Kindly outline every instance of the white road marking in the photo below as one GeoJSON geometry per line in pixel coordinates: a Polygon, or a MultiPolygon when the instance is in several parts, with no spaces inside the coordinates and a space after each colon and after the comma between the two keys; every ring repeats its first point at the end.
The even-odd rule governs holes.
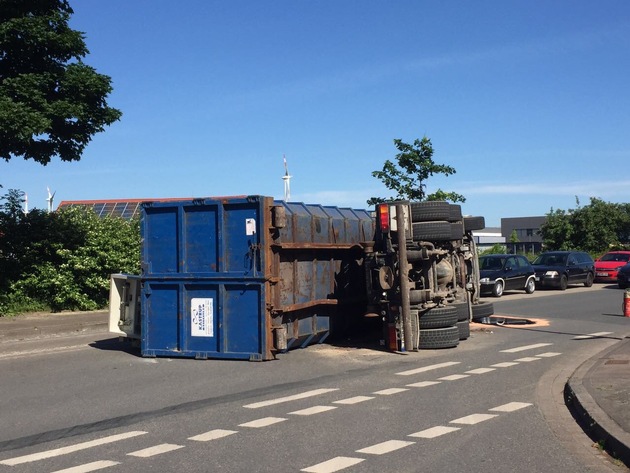
{"type": "Polygon", "coordinates": [[[461,429],[459,427],[437,426],[414,433],[409,435],[410,437],[425,438],[429,439],[444,435],[461,429]]]}
{"type": "Polygon", "coordinates": [[[383,390],[372,393],[372,394],[383,395],[391,395],[406,391],[408,391],[408,389],[404,388],[389,388],[383,390]]]}
{"type": "Polygon", "coordinates": [[[444,376],[446,377],[439,378],[439,380],[450,381],[452,381],[462,379],[468,377],[469,377],[469,375],[463,374],[453,374],[455,375],[444,376]]]}
{"type": "Polygon", "coordinates": [[[0,461],[0,464],[11,466],[45,459],[63,455],[90,448],[146,434],[148,432],[142,431],[132,431],[126,433],[114,435],[65,447],[8,459],[0,461]]]}
{"type": "Polygon", "coordinates": [[[361,458],[344,457],[340,456],[324,462],[315,465],[301,470],[301,471],[309,473],[332,473],[349,467],[357,464],[366,460],[361,458]]]}
{"type": "Polygon", "coordinates": [[[440,384],[440,381],[423,381],[415,383],[414,383],[406,385],[406,386],[411,387],[417,387],[421,388],[422,387],[426,387],[437,384],[440,384]]]}
{"type": "Polygon", "coordinates": [[[553,357],[561,355],[561,353],[555,352],[545,352],[547,353],[542,353],[534,356],[547,358],[549,357],[553,357]]]}
{"type": "Polygon", "coordinates": [[[307,416],[325,412],[336,409],[338,408],[335,406],[313,406],[313,407],[291,412],[288,414],[296,415],[307,416]]]}
{"type": "Polygon", "coordinates": [[[80,345],[76,345],[57,347],[42,349],[29,350],[9,352],[0,354],[0,359],[7,358],[12,358],[28,356],[34,355],[49,354],[59,353],[79,350],[89,348],[89,346],[85,344],[80,345]]]}
{"type": "Polygon", "coordinates": [[[369,400],[374,399],[374,397],[368,396],[357,396],[353,397],[336,401],[332,402],[336,404],[350,405],[355,404],[369,400]]]}
{"type": "Polygon", "coordinates": [[[497,415],[491,414],[474,414],[467,416],[463,417],[450,421],[450,423],[470,425],[474,425],[481,422],[497,417],[497,415]]]}
{"type": "Polygon", "coordinates": [[[189,440],[204,442],[214,440],[238,433],[237,431],[229,430],[215,429],[189,438],[187,439],[189,440]]]}
{"type": "Polygon", "coordinates": [[[119,465],[119,462],[111,461],[97,461],[61,470],[58,470],[52,473],[86,473],[90,472],[95,471],[109,467],[119,465]]]}
{"type": "Polygon", "coordinates": [[[577,336],[573,338],[574,340],[589,339],[600,337],[612,334],[614,332],[596,332],[598,333],[594,333],[583,335],[577,336]]]}
{"type": "Polygon", "coordinates": [[[493,371],[495,371],[495,368],[478,368],[476,369],[470,370],[465,372],[465,373],[470,374],[484,374],[493,371]]]}
{"type": "Polygon", "coordinates": [[[268,417],[264,418],[241,424],[239,424],[239,428],[240,427],[260,428],[269,426],[287,420],[286,418],[268,417]]]}
{"type": "Polygon", "coordinates": [[[445,367],[456,365],[461,363],[459,362],[445,362],[441,363],[427,366],[409,370],[396,373],[396,375],[407,376],[416,374],[445,367]]]}
{"type": "Polygon", "coordinates": [[[491,365],[493,367],[502,368],[514,366],[520,364],[516,362],[502,362],[500,363],[499,363],[491,365]]]}
{"type": "Polygon", "coordinates": [[[502,353],[514,353],[522,351],[534,349],[552,345],[552,343],[537,343],[539,344],[535,344],[524,346],[509,349],[499,351],[502,353]]]}
{"type": "Polygon", "coordinates": [[[386,454],[399,449],[415,444],[415,442],[410,441],[390,440],[372,446],[361,449],[356,451],[356,453],[360,453],[378,455],[386,454]]]}
{"type": "Polygon", "coordinates": [[[126,455],[133,456],[143,458],[147,458],[179,449],[185,447],[182,445],[164,443],[162,444],[129,453],[126,455]]]}
{"type": "Polygon", "coordinates": [[[493,408],[489,409],[489,411],[498,412],[513,412],[524,408],[533,405],[530,403],[516,402],[512,402],[493,408]]]}
{"type": "Polygon", "coordinates": [[[514,360],[517,362],[530,362],[540,360],[540,358],[536,357],[526,357],[518,359],[514,360]]]}
{"type": "Polygon", "coordinates": [[[301,393],[294,395],[249,404],[242,407],[253,409],[269,406],[291,401],[303,399],[339,390],[336,388],[326,389],[322,388],[301,393]]]}

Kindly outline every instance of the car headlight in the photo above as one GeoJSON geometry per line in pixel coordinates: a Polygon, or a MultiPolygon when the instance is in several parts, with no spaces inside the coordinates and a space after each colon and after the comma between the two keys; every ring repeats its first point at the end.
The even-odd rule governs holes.
{"type": "Polygon", "coordinates": [[[488,283],[490,282],[490,278],[486,277],[480,279],[480,283],[488,283]]]}
{"type": "Polygon", "coordinates": [[[557,276],[559,275],[557,271],[547,271],[545,274],[546,277],[555,278],[559,277],[557,276]]]}

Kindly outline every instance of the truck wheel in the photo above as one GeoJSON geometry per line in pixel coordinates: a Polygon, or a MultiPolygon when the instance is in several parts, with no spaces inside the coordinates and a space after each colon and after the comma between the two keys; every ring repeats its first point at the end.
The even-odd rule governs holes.
{"type": "Polygon", "coordinates": [[[480,302],[480,303],[472,305],[472,315],[473,321],[479,319],[491,316],[494,314],[493,304],[488,302],[480,302]]]}
{"type": "Polygon", "coordinates": [[[451,327],[457,323],[457,308],[448,305],[443,307],[437,307],[429,309],[423,312],[418,312],[419,318],[419,329],[434,329],[447,327],[451,327]]]}
{"type": "Polygon", "coordinates": [[[482,216],[469,216],[463,218],[465,231],[468,232],[474,230],[480,230],[485,228],[485,218],[482,216]]]}
{"type": "Polygon", "coordinates": [[[446,241],[455,240],[459,238],[453,238],[453,230],[451,226],[452,224],[446,221],[430,221],[426,222],[420,222],[412,223],[413,233],[413,241],[446,241]]]}
{"type": "Polygon", "coordinates": [[[457,310],[458,316],[457,320],[460,321],[468,321],[469,317],[469,313],[468,304],[467,302],[462,302],[464,303],[459,302],[461,303],[452,303],[451,305],[455,307],[457,310]]]}
{"type": "Polygon", "coordinates": [[[419,332],[419,344],[418,348],[423,349],[434,349],[451,348],[456,347],[459,343],[459,329],[456,325],[452,327],[450,327],[435,329],[421,329],[419,332]]]}
{"type": "Polygon", "coordinates": [[[451,226],[451,240],[460,240],[463,238],[464,234],[464,226],[462,222],[454,222],[450,224],[451,226]]]}
{"type": "Polygon", "coordinates": [[[458,222],[462,221],[462,215],[461,206],[457,204],[450,204],[450,214],[449,221],[452,222],[458,222]]]}
{"type": "Polygon", "coordinates": [[[459,330],[459,339],[461,340],[465,340],[469,338],[470,334],[470,325],[468,320],[464,320],[466,321],[461,321],[457,322],[457,326],[459,330]]]}
{"type": "Polygon", "coordinates": [[[412,222],[436,221],[449,220],[451,213],[450,205],[448,202],[440,201],[429,201],[425,202],[414,202],[410,203],[412,222]]]}

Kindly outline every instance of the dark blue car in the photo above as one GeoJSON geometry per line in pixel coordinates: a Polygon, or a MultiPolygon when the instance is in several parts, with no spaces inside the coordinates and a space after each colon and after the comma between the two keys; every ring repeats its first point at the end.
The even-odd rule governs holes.
{"type": "Polygon", "coordinates": [[[557,288],[561,290],[566,290],[568,285],[577,284],[584,284],[587,288],[593,285],[595,275],[594,262],[588,253],[576,251],[551,251],[540,254],[532,263],[536,273],[536,286],[543,287],[557,288]]]}
{"type": "Polygon", "coordinates": [[[492,255],[484,255],[479,258],[480,282],[480,290],[482,294],[489,293],[496,297],[500,297],[505,290],[525,290],[529,295],[535,291],[535,273],[533,268],[527,259],[521,255],[499,254],[492,255]]]}

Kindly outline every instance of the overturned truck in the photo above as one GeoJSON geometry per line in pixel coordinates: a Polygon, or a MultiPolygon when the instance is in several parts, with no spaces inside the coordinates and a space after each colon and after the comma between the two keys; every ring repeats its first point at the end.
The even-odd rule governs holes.
{"type": "Polygon", "coordinates": [[[126,338],[138,340],[142,356],[271,360],[279,353],[339,336],[371,330],[391,351],[454,347],[465,337],[472,313],[491,310],[491,305],[479,304],[477,258],[470,231],[483,226],[483,218],[462,218],[460,207],[446,202],[390,203],[377,206],[376,212],[300,203],[288,203],[259,195],[142,203],[141,216],[141,275],[112,275],[110,297],[110,331],[126,338]]]}

